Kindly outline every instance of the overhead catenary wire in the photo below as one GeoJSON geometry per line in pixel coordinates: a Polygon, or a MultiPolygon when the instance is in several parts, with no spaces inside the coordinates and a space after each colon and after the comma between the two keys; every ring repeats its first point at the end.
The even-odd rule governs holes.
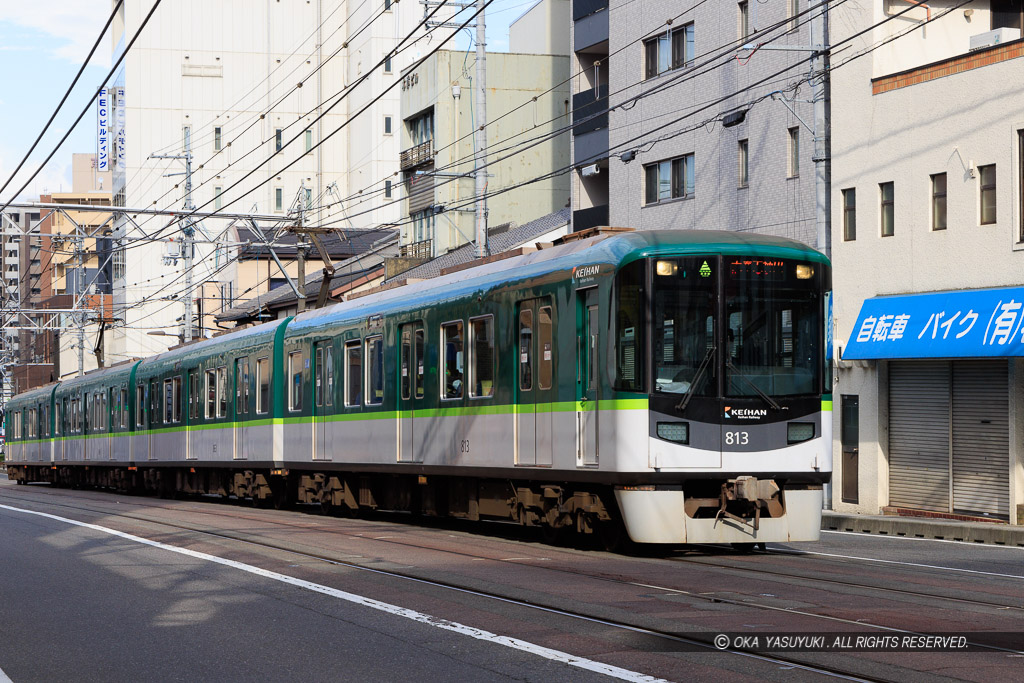
{"type": "Polygon", "coordinates": [[[64,144],[75,128],[89,110],[95,100],[126,57],[159,6],[163,0],[154,0],[152,7],[116,61],[101,82],[100,86],[89,100],[81,112],[46,158],[12,197],[0,207],[0,213],[6,210],[9,204],[26,189],[64,144]]]}

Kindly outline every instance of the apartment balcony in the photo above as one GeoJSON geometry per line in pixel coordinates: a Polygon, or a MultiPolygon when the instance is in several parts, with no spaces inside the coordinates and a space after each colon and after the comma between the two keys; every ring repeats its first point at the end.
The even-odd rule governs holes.
{"type": "Polygon", "coordinates": [[[581,135],[596,130],[608,127],[608,98],[609,90],[607,84],[594,88],[590,88],[573,95],[573,107],[572,111],[573,135],[581,135]]]}
{"type": "Polygon", "coordinates": [[[429,140],[420,144],[414,146],[400,153],[400,169],[403,171],[417,167],[432,162],[434,157],[433,141],[429,140]]]}
{"type": "Polygon", "coordinates": [[[607,53],[607,42],[609,38],[609,21],[608,0],[573,0],[573,11],[574,49],[577,52],[600,52],[607,53]]]}
{"type": "Polygon", "coordinates": [[[609,132],[607,127],[589,132],[575,134],[573,138],[573,158],[576,165],[587,165],[596,163],[608,157],[609,151],[609,132]]]}
{"type": "Polygon", "coordinates": [[[601,205],[579,210],[573,212],[572,221],[572,232],[579,232],[596,226],[609,225],[609,204],[601,205]]]}
{"type": "Polygon", "coordinates": [[[433,254],[432,240],[423,240],[418,242],[414,242],[409,244],[400,246],[400,257],[405,258],[422,258],[427,259],[432,258],[433,254]]]}

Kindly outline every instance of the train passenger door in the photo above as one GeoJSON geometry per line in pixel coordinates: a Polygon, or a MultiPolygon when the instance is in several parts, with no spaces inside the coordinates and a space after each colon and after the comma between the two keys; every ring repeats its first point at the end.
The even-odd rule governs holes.
{"type": "Polygon", "coordinates": [[[517,321],[517,355],[516,464],[530,466],[548,466],[552,465],[553,441],[553,418],[551,407],[554,383],[553,309],[547,298],[525,300],[520,303],[517,321]]]}
{"type": "Polygon", "coordinates": [[[399,371],[399,445],[398,462],[422,462],[424,454],[422,444],[423,439],[416,440],[415,414],[424,397],[425,333],[421,322],[404,324],[400,328],[399,371]]]}
{"type": "Polygon", "coordinates": [[[247,459],[249,454],[248,436],[245,429],[245,423],[248,417],[250,400],[249,361],[247,357],[235,359],[235,406],[233,426],[234,438],[233,459],[247,459]]]}
{"type": "Polygon", "coordinates": [[[599,308],[597,288],[577,291],[577,372],[576,395],[577,437],[577,466],[598,466],[599,449],[598,444],[599,420],[598,351],[600,347],[598,319],[599,308]]]}
{"type": "Polygon", "coordinates": [[[314,439],[313,460],[331,460],[331,440],[328,432],[329,424],[329,416],[333,410],[334,402],[334,375],[333,342],[328,340],[315,343],[314,360],[314,439]]]}

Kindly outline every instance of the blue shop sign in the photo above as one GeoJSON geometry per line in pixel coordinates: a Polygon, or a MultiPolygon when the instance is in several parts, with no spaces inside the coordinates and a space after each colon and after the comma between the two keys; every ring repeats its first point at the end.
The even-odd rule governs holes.
{"type": "Polygon", "coordinates": [[[868,359],[985,357],[1024,356],[1024,287],[960,291],[874,298],[865,300],[853,331],[842,355],[845,360],[868,359]]]}

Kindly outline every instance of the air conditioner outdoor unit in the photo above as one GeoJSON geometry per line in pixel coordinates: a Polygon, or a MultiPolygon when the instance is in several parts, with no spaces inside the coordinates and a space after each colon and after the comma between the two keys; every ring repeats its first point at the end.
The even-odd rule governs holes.
{"type": "Polygon", "coordinates": [[[1000,44],[1017,40],[1021,38],[1021,29],[1003,27],[969,37],[969,51],[971,52],[1000,44]]]}

